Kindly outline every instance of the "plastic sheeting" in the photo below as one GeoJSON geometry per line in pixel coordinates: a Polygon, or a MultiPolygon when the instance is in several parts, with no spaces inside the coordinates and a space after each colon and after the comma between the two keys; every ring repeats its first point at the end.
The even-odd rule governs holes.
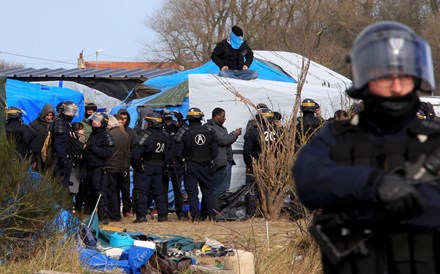
{"type": "Polygon", "coordinates": [[[79,84],[75,82],[59,80],[60,81],[51,81],[33,82],[40,84],[48,86],[63,87],[71,89],[80,92],[84,95],[84,102],[92,102],[96,104],[98,108],[105,112],[109,112],[116,106],[121,104],[120,100],[110,96],[96,89],[91,88],[85,85],[79,84]]]}
{"type": "MultiPolygon", "coordinates": [[[[137,107],[143,105],[156,98],[164,95],[165,92],[188,80],[188,76],[197,74],[208,75],[218,75],[220,69],[211,61],[199,67],[172,75],[157,77],[150,79],[143,84],[152,88],[161,90],[161,92],[148,97],[134,100],[124,106],[118,106],[113,109],[111,113],[116,113],[121,107],[125,107],[128,111],[131,117],[130,127],[134,126],[138,116],[137,107]]],[[[296,81],[281,71],[273,68],[255,59],[250,68],[258,71],[259,74],[258,79],[263,79],[283,82],[296,83],[296,81]]],[[[169,103],[174,106],[165,107],[170,110],[177,110],[185,115],[188,109],[188,97],[185,97],[181,103],[177,107],[175,101],[169,103]]],[[[248,83],[253,81],[244,81],[248,83]]]]}
{"type": "Polygon", "coordinates": [[[74,116],[73,122],[78,122],[82,120],[84,116],[84,95],[81,93],[71,89],[56,87],[52,87],[24,82],[16,80],[7,79],[6,84],[6,96],[7,106],[15,106],[25,111],[23,118],[24,123],[28,124],[32,121],[37,118],[45,103],[51,103],[55,109],[57,104],[68,100],[72,101],[78,105],[78,116],[74,116]]]}

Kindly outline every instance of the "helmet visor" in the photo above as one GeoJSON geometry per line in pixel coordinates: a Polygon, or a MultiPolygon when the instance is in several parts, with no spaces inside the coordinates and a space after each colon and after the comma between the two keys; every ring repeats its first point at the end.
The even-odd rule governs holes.
{"type": "Polygon", "coordinates": [[[435,85],[430,45],[424,39],[416,35],[400,30],[389,30],[379,35],[374,35],[363,41],[359,41],[353,48],[350,54],[351,57],[354,87],[358,89],[362,88],[369,82],[378,78],[396,75],[403,75],[412,76],[420,80],[421,84],[420,89],[424,91],[431,91],[435,89],[435,85]]]}
{"type": "Polygon", "coordinates": [[[78,116],[78,106],[75,104],[67,104],[69,105],[64,105],[64,108],[63,113],[67,116],[78,116]]]}
{"type": "Polygon", "coordinates": [[[96,122],[100,122],[102,123],[107,121],[108,123],[108,119],[102,115],[102,114],[98,112],[95,112],[87,119],[89,122],[90,123],[94,121],[96,122]]]}

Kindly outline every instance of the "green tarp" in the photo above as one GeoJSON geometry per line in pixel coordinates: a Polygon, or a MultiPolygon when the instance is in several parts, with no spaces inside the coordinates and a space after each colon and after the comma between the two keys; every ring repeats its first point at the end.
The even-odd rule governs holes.
{"type": "Polygon", "coordinates": [[[189,90],[188,83],[188,81],[185,81],[172,88],[160,95],[144,104],[146,106],[148,106],[154,108],[161,108],[169,106],[179,106],[181,105],[189,90]]]}

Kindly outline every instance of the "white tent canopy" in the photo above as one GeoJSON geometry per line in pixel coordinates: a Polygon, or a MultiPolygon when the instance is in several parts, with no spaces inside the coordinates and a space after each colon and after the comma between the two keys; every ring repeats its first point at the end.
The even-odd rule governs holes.
{"type": "MultiPolygon", "coordinates": [[[[298,80],[301,74],[304,56],[295,53],[279,51],[263,51],[257,50],[253,52],[256,59],[274,64],[280,68],[286,73],[294,79],[298,80]]],[[[351,86],[351,80],[340,74],[324,66],[313,61],[311,61],[306,78],[306,84],[317,86],[330,87],[344,91],[351,86]]]]}
{"type": "MultiPolygon", "coordinates": [[[[283,82],[260,80],[245,81],[220,77],[213,75],[199,74],[197,75],[189,75],[189,97],[190,107],[199,107],[205,114],[205,118],[210,120],[212,111],[216,107],[224,108],[226,115],[226,121],[224,125],[230,132],[240,127],[243,128],[243,135],[248,120],[252,118],[254,114],[254,110],[250,108],[233,93],[237,92],[254,103],[255,105],[259,103],[265,103],[274,111],[280,112],[283,116],[290,117],[294,105],[297,92],[297,84],[283,82]]],[[[322,112],[329,117],[333,115],[334,111],[341,108],[341,103],[345,97],[344,91],[333,88],[307,84],[303,86],[302,94],[302,98],[312,98],[320,104],[322,112]]],[[[242,154],[234,154],[234,159],[237,164],[233,169],[231,188],[244,184],[245,180],[245,169],[242,154]]],[[[244,140],[242,135],[232,146],[234,151],[242,151],[244,140]]]]}

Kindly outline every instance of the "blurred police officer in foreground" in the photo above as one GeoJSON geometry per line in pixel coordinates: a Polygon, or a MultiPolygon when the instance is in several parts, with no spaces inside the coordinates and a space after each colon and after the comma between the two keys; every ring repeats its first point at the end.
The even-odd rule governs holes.
{"type": "Polygon", "coordinates": [[[87,202],[89,208],[94,208],[99,198],[98,209],[99,222],[102,224],[108,224],[109,221],[107,209],[108,178],[106,168],[105,170],[106,164],[114,152],[115,141],[107,129],[109,118],[106,113],[94,112],[88,119],[92,126],[92,132],[86,143],[85,150],[85,162],[87,173],[86,183],[91,187],[91,197],[86,198],[87,202]]]}
{"type": "Polygon", "coordinates": [[[380,22],[369,26],[357,36],[350,54],[353,77],[353,87],[346,92],[354,98],[364,100],[365,110],[347,121],[335,121],[322,129],[299,153],[293,171],[299,197],[306,206],[312,209],[322,209],[322,215],[316,216],[310,230],[321,248],[324,273],[440,273],[440,217],[439,152],[435,150],[440,144],[440,125],[437,121],[417,119],[416,114],[419,104],[418,91],[431,91],[435,89],[430,47],[426,41],[405,25],[395,22],[380,22]]]}
{"type": "Polygon", "coordinates": [[[64,101],[59,107],[60,114],[54,119],[53,124],[52,130],[53,142],[54,160],[56,164],[55,169],[55,173],[62,178],[62,184],[67,188],[70,184],[70,178],[72,167],[72,158],[71,149],[72,141],[75,137],[75,133],[72,128],[71,123],[73,119],[73,116],[77,115],[78,110],[78,106],[74,102],[70,101],[64,101]]]}
{"type": "Polygon", "coordinates": [[[192,221],[196,222],[206,218],[213,219],[215,215],[214,208],[214,200],[212,199],[213,189],[213,179],[211,171],[213,159],[218,155],[218,149],[215,132],[207,127],[202,125],[201,121],[205,114],[199,109],[194,107],[189,109],[186,118],[189,122],[189,126],[184,125],[179,130],[175,137],[176,145],[175,157],[181,164],[185,160],[186,168],[184,179],[184,186],[188,195],[188,199],[192,221]],[[199,210],[198,185],[202,193],[202,214],[199,210]]]}
{"type": "Polygon", "coordinates": [[[24,159],[25,158],[30,157],[31,151],[31,143],[34,136],[34,131],[27,125],[22,122],[22,118],[23,112],[20,108],[12,106],[6,109],[6,120],[5,129],[6,135],[9,141],[15,142],[16,146],[16,150],[19,156],[24,159]]]}
{"type": "Polygon", "coordinates": [[[145,116],[147,128],[143,130],[139,136],[136,146],[132,153],[131,162],[134,169],[138,174],[134,178],[134,186],[137,190],[136,209],[136,218],[134,223],[146,222],[147,207],[149,206],[148,199],[150,192],[154,198],[158,214],[158,222],[162,222],[167,221],[168,208],[166,202],[163,191],[162,184],[163,167],[169,163],[169,135],[163,131],[163,121],[161,115],[156,112],[151,112],[145,116]]]}

